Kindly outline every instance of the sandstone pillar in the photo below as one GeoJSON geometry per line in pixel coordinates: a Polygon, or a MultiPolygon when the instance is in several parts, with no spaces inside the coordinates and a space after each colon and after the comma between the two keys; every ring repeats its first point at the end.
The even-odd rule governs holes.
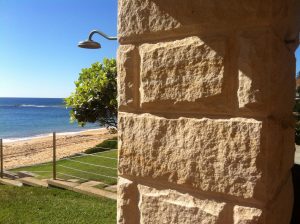
{"type": "Polygon", "coordinates": [[[157,224],[213,223],[228,224],[256,223],[271,224],[288,224],[291,214],[293,199],[290,169],[293,164],[294,148],[294,139],[292,109],[294,104],[295,80],[295,63],[294,50],[297,45],[298,25],[295,21],[296,9],[296,0],[255,0],[247,1],[229,0],[223,1],[207,0],[119,0],[119,23],[118,32],[120,45],[118,52],[119,118],[119,177],[118,200],[118,224],[150,223],[157,224]]]}

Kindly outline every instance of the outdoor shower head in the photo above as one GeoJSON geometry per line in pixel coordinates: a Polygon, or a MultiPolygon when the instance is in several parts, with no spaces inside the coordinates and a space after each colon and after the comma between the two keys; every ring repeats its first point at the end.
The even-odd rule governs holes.
{"type": "Polygon", "coordinates": [[[96,42],[92,40],[93,35],[96,33],[100,35],[109,40],[117,40],[117,37],[110,37],[106,35],[106,34],[102,32],[97,30],[93,30],[89,35],[88,40],[83,41],[79,42],[78,47],[89,49],[97,49],[101,48],[101,47],[100,43],[96,42]]]}
{"type": "Polygon", "coordinates": [[[86,41],[82,41],[78,43],[78,47],[88,49],[97,49],[101,48],[101,47],[100,43],[96,42],[92,40],[84,40],[86,41]]]}

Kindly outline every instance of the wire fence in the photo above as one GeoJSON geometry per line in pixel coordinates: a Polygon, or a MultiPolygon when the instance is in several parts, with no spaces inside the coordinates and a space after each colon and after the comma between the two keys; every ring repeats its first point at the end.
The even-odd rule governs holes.
{"type": "MultiPolygon", "coordinates": [[[[109,143],[109,147],[104,146],[100,146],[92,147],[93,152],[89,153],[85,152],[81,152],[74,155],[58,159],[57,158],[57,152],[59,152],[59,148],[57,148],[56,133],[53,133],[52,161],[44,163],[21,167],[20,167],[11,171],[27,171],[37,175],[39,178],[44,179],[50,178],[55,179],[70,181],[84,182],[91,181],[97,181],[105,186],[114,185],[117,183],[117,139],[96,139],[98,140],[102,140],[109,143]],[[116,146],[112,149],[111,145],[116,146]]],[[[3,162],[3,142],[1,138],[0,141],[1,173],[1,179],[4,175],[3,162]]]]}

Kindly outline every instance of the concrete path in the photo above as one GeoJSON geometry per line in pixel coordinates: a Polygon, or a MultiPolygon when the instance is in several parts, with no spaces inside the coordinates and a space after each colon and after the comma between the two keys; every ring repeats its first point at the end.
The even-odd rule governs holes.
{"type": "Polygon", "coordinates": [[[32,177],[26,177],[18,179],[19,181],[23,183],[23,185],[31,186],[36,187],[42,187],[47,188],[48,186],[48,185],[47,181],[40,180],[32,177]]]}
{"type": "Polygon", "coordinates": [[[116,185],[105,187],[108,189],[100,189],[95,187],[93,187],[99,185],[104,184],[104,183],[96,181],[90,181],[82,184],[74,182],[67,181],[61,180],[55,180],[51,179],[47,180],[43,180],[37,179],[33,177],[23,177],[25,178],[20,178],[16,180],[8,179],[4,178],[0,178],[0,184],[20,187],[24,186],[41,187],[53,187],[70,190],[73,191],[91,196],[98,197],[105,197],[113,200],[117,200],[116,187],[116,185]]]}
{"type": "Polygon", "coordinates": [[[20,181],[8,179],[0,178],[0,184],[14,186],[18,187],[22,187],[23,185],[20,181]]]}
{"type": "Polygon", "coordinates": [[[105,183],[97,181],[87,181],[89,182],[85,182],[80,185],[83,186],[93,187],[101,185],[102,186],[107,186],[105,183]]]}
{"type": "Polygon", "coordinates": [[[104,188],[104,189],[109,191],[114,192],[116,193],[117,191],[117,185],[113,185],[109,186],[104,188]]]}
{"type": "Polygon", "coordinates": [[[109,198],[113,200],[117,200],[117,194],[115,193],[100,189],[93,187],[78,185],[80,186],[75,187],[73,190],[76,192],[84,194],[91,196],[100,197],[104,197],[109,198]]]}
{"type": "Polygon", "coordinates": [[[50,180],[47,181],[49,186],[65,189],[70,190],[72,190],[77,186],[81,184],[77,183],[71,182],[59,180],[48,179],[50,180]]]}
{"type": "Polygon", "coordinates": [[[59,180],[52,180],[52,179],[47,181],[49,186],[56,187],[73,191],[91,196],[102,197],[111,198],[109,199],[117,200],[117,194],[112,192],[100,189],[90,186],[88,185],[92,185],[97,183],[97,185],[102,182],[92,182],[92,181],[85,183],[82,184],[71,182],[59,180]]]}

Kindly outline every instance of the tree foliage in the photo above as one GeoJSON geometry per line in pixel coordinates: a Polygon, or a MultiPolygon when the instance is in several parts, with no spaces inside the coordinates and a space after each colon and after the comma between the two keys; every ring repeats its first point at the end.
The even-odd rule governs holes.
{"type": "Polygon", "coordinates": [[[95,123],[97,122],[102,125],[108,128],[113,127],[117,128],[117,82],[116,59],[104,59],[102,63],[97,62],[91,65],[91,67],[82,69],[78,79],[75,83],[76,87],[75,91],[69,97],[65,99],[66,105],[71,108],[70,116],[72,121],[78,121],[79,124],[83,126],[88,122],[95,123]]]}

